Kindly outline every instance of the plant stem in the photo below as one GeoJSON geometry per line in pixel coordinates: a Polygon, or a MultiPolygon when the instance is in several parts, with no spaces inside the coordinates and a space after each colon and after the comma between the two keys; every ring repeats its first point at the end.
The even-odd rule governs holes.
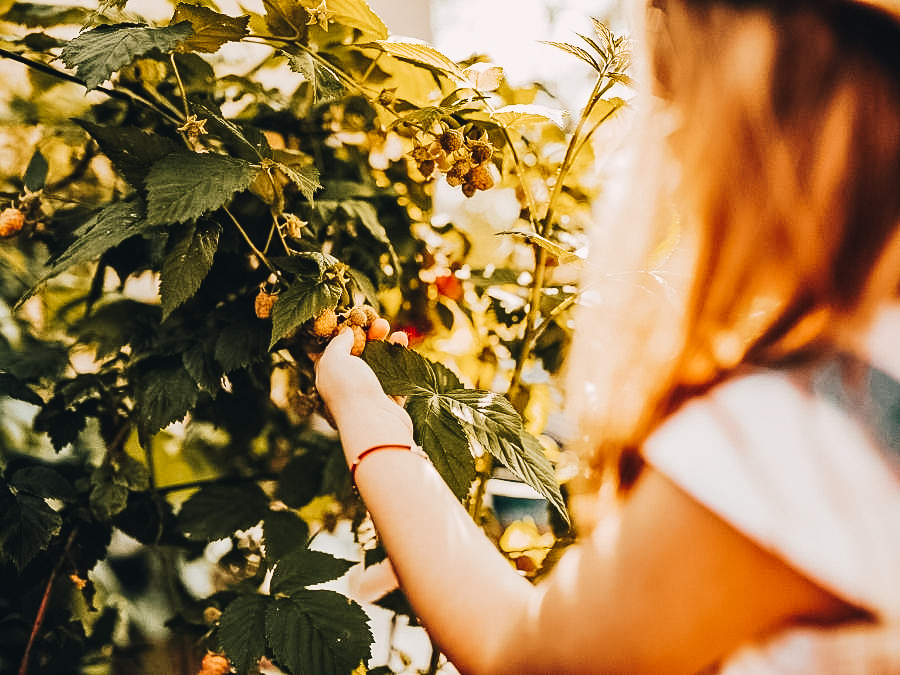
{"type": "Polygon", "coordinates": [[[277,271],[262,252],[257,248],[239,222],[227,207],[223,207],[223,211],[227,214],[233,223],[240,232],[254,253],[260,260],[272,273],[278,275],[277,271]]]}
{"type": "Polygon", "coordinates": [[[186,90],[176,63],[174,53],[170,54],[170,60],[175,77],[178,85],[184,108],[184,114],[186,118],[190,116],[190,109],[187,97],[186,90]]]}
{"type": "Polygon", "coordinates": [[[204,479],[158,487],[155,491],[161,495],[187,490],[205,487],[210,485],[239,482],[251,482],[277,480],[279,476],[277,473],[265,473],[257,475],[242,477],[223,477],[212,479],[204,479]]]}
{"type": "Polygon", "coordinates": [[[36,639],[45,618],[53,585],[73,543],[76,535],[77,529],[73,529],[68,538],[64,548],[51,573],[46,585],[30,635],[23,656],[18,673],[18,675],[27,675],[32,650],[36,639]]]}

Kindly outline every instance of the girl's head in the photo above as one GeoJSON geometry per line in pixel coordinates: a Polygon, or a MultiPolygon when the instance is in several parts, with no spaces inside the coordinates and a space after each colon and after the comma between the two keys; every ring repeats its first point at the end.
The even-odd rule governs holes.
{"type": "MultiPolygon", "coordinates": [[[[608,262],[601,257],[623,244],[607,243],[594,260],[594,274],[607,289],[596,310],[585,310],[573,359],[595,401],[579,411],[588,431],[584,441],[596,448],[601,437],[614,452],[637,444],[690,394],[701,392],[743,366],[814,360],[834,349],[850,347],[880,305],[897,296],[900,272],[900,2],[890,0],[651,0],[646,15],[642,80],[652,83],[641,104],[654,97],[653,110],[645,115],[648,133],[663,127],[664,155],[639,155],[629,201],[615,226],[628,222],[629,207],[638,204],[657,239],[677,229],[683,244],[675,258],[687,281],[678,293],[652,294],[638,284],[631,284],[640,297],[618,303],[624,316],[609,316],[624,285],[610,292],[608,262]],[[653,304],[655,298],[670,306],[679,297],[676,311],[663,312],[653,304]],[[884,8],[896,2],[896,14],[884,8]]],[[[658,274],[668,291],[680,284],[658,274]]],[[[646,257],[634,269],[649,269],[646,257]]]]}

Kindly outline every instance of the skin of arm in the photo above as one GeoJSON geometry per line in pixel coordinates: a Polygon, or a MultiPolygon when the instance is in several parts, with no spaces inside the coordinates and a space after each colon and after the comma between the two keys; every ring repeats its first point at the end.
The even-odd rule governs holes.
{"type": "MultiPolygon", "coordinates": [[[[650,466],[624,502],[603,518],[589,538],[570,548],[548,578],[536,587],[520,576],[478,528],[431,465],[419,457],[398,447],[369,454],[356,469],[356,482],[405,594],[433,638],[461,672],[480,675],[543,673],[695,673],[721,659],[744,642],[793,625],[835,622],[854,616],[852,608],[734,530],[650,466]]],[[[384,393],[374,374],[362,360],[350,355],[350,336],[346,332],[333,339],[317,364],[317,386],[336,421],[349,463],[371,445],[412,443],[412,425],[406,412],[384,393]]]]}

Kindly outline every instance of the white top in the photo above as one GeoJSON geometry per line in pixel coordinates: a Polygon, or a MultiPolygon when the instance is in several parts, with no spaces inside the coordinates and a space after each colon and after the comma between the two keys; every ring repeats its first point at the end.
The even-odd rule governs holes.
{"type": "MultiPolygon", "coordinates": [[[[836,404],[814,395],[783,373],[767,372],[733,379],[687,405],[663,425],[647,441],[643,452],[650,463],[695,499],[758,544],[840,598],[870,611],[886,625],[898,628],[892,639],[862,647],[841,645],[848,658],[837,658],[835,632],[807,630],[781,634],[763,644],[749,645],[729,658],[720,671],[723,675],[900,672],[900,660],[889,670],[876,670],[865,662],[871,651],[900,652],[900,465],[872,443],[867,431],[836,404]]],[[[900,379],[900,311],[893,310],[880,317],[871,334],[868,355],[876,366],[900,379]]]]}

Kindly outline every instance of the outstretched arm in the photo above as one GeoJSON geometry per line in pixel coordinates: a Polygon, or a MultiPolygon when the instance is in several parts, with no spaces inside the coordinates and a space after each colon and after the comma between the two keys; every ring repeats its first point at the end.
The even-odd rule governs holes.
{"type": "Polygon", "coordinates": [[[397,448],[370,453],[357,467],[355,478],[403,589],[426,628],[457,667],[464,673],[694,673],[723,657],[745,641],[805,620],[834,621],[850,614],[846,605],[732,529],[651,468],[646,471],[625,503],[607,515],[589,539],[569,550],[547,581],[536,588],[518,574],[476,526],[431,465],[401,447],[412,443],[412,425],[404,410],[386,395],[372,372],[361,359],[351,356],[349,335],[341,334],[328,345],[317,366],[317,385],[338,426],[349,463],[372,445],[396,444],[397,448]]]}

